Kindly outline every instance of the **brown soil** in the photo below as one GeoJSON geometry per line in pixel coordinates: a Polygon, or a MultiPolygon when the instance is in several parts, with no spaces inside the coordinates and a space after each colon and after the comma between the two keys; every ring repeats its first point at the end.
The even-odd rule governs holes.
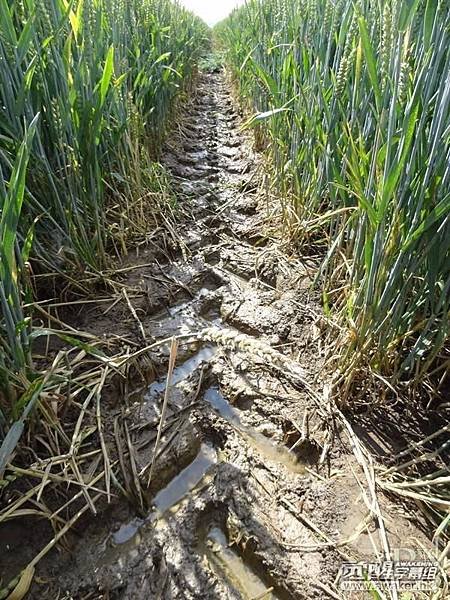
{"type": "MultiPolygon", "coordinates": [[[[223,73],[201,74],[192,102],[185,108],[179,131],[168,144],[163,161],[172,176],[185,216],[162,249],[144,245],[124,261],[120,281],[126,286],[148,341],[198,332],[211,325],[222,331],[248,334],[257,348],[262,341],[294,360],[302,367],[313,390],[307,389],[287,371],[269,366],[250,351],[202,342],[180,344],[161,446],[148,494],[149,511],[143,515],[118,499],[97,517],[86,518],[68,537],[70,552],[53,550],[40,564],[29,598],[118,599],[221,599],[256,598],[303,599],[341,597],[334,582],[343,561],[377,557],[382,551],[379,523],[364,501],[367,479],[355,456],[344,427],[327,412],[325,400],[318,403],[315,393],[321,395],[324,384],[320,307],[310,288],[315,265],[286,255],[264,229],[264,165],[253,150],[251,138],[239,129],[241,123],[223,73]]],[[[151,354],[153,369],[146,374],[151,384],[147,390],[137,373],[127,411],[113,395],[105,400],[111,424],[118,411],[127,421],[135,450],[137,470],[147,479],[164,396],[169,350],[166,344],[151,354]]],[[[140,347],[144,342],[125,302],[120,302],[105,315],[106,303],[92,304],[70,317],[79,329],[127,338],[140,347]]],[[[416,548],[429,543],[402,507],[379,494],[378,498],[391,548],[416,548]]],[[[23,532],[10,533],[0,538],[0,558],[4,576],[26,563],[23,532]]],[[[31,546],[41,547],[51,536],[44,526],[27,535],[31,546]]]]}

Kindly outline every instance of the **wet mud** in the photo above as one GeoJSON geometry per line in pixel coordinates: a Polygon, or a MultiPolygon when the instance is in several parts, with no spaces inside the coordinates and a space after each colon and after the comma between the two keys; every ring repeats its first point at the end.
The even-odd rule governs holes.
{"type": "MultiPolygon", "coordinates": [[[[171,175],[178,200],[186,216],[176,231],[177,245],[169,240],[164,252],[156,258],[145,246],[139,252],[140,269],[127,271],[123,280],[139,292],[133,300],[148,342],[179,336],[193,337],[181,340],[169,389],[167,385],[169,343],[154,351],[148,384],[131,386],[125,418],[134,451],[135,467],[139,480],[149,483],[143,511],[118,500],[97,517],[88,519],[71,538],[70,552],[53,552],[41,562],[31,598],[48,598],[148,600],[227,599],[315,599],[339,597],[335,581],[342,561],[377,555],[380,549],[376,522],[363,499],[364,477],[340,425],[329,421],[314,397],[300,382],[250,351],[195,339],[196,334],[208,327],[251,337],[256,345],[262,341],[297,363],[318,395],[323,387],[323,354],[318,327],[319,306],[311,292],[312,264],[285,254],[264,228],[264,164],[254,151],[251,135],[240,128],[242,122],[230,93],[230,85],[223,73],[204,73],[199,77],[195,94],[183,113],[178,133],[168,142],[162,162],[171,175]],[[155,462],[153,455],[166,397],[167,406],[155,462]]],[[[402,547],[414,546],[424,537],[397,507],[384,498],[387,530],[402,547]]],[[[110,327],[111,314],[116,316],[118,334],[131,336],[116,307],[107,317],[95,310],[79,316],[79,328],[110,327]]],[[[143,345],[136,328],[134,343],[143,345]]],[[[137,259],[130,256],[127,268],[137,259]]]]}

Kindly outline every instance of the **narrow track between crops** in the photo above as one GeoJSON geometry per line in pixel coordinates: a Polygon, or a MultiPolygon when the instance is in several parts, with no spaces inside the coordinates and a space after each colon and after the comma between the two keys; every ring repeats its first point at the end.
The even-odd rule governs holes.
{"type": "Polygon", "coordinates": [[[79,329],[107,332],[115,318],[115,333],[130,336],[130,321],[136,345],[178,336],[178,344],[164,344],[150,355],[155,369],[148,375],[149,387],[130,383],[129,406],[111,405],[106,443],[132,449],[133,457],[123,455],[130,477],[149,484],[142,512],[117,499],[97,517],[86,518],[70,539],[70,553],[50,553],[40,565],[32,594],[34,598],[113,599],[272,599],[350,598],[340,594],[336,578],[342,562],[383,554],[386,537],[393,548],[417,546],[425,538],[386,497],[374,499],[346,429],[327,409],[321,340],[321,310],[310,290],[315,261],[288,258],[264,224],[266,195],[264,163],[254,150],[251,135],[244,131],[224,72],[201,73],[191,101],[185,106],[177,128],[167,144],[161,161],[171,175],[178,201],[186,216],[167,238],[166,248],[143,247],[126,262],[121,283],[131,289],[132,319],[126,302],[105,314],[101,305],[77,316],[79,329]],[[380,531],[376,507],[383,511],[385,530],[380,531]],[[175,364],[167,395],[166,378],[171,363],[175,364]],[[112,429],[117,414],[125,428],[112,429]]]}

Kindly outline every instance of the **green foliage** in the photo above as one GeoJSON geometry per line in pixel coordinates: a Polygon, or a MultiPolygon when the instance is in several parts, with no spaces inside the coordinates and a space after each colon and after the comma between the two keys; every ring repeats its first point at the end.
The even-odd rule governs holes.
{"type": "Polygon", "coordinates": [[[216,49],[212,49],[209,53],[202,57],[199,63],[199,69],[204,72],[208,72],[211,73],[219,71],[223,68],[224,64],[224,58],[221,52],[216,49]]]}
{"type": "Polygon", "coordinates": [[[193,71],[206,37],[206,26],[188,11],[166,0],[51,0],[40,2],[17,0],[0,0],[0,7],[0,162],[6,171],[16,155],[26,127],[36,113],[41,115],[33,144],[27,180],[28,202],[24,212],[22,234],[36,216],[40,216],[36,229],[35,250],[52,269],[65,269],[68,265],[101,269],[105,263],[110,234],[104,212],[109,200],[121,203],[121,193],[132,199],[144,192],[150,153],[154,155],[159,147],[174,99],[193,71]],[[113,199],[107,197],[106,188],[113,199]]]}
{"type": "Polygon", "coordinates": [[[6,186],[0,170],[0,194],[2,210],[0,217],[0,306],[3,317],[0,321],[0,429],[7,419],[4,413],[6,409],[5,397],[11,401],[16,397],[11,385],[11,375],[24,374],[27,368],[31,366],[30,343],[30,326],[23,313],[20,291],[26,257],[20,250],[18,239],[18,228],[24,199],[26,170],[30,154],[30,150],[38,121],[37,116],[32,122],[25,135],[25,141],[20,145],[8,185],[6,186]]]}
{"type": "Polygon", "coordinates": [[[26,263],[31,260],[33,269],[72,277],[86,270],[98,273],[107,266],[107,250],[124,246],[123,235],[115,221],[127,223],[128,230],[138,226],[137,221],[143,213],[149,218],[141,227],[147,230],[157,221],[157,194],[149,194],[160,177],[156,158],[177,97],[191,79],[208,38],[208,29],[202,21],[176,3],[162,0],[0,0],[0,305],[0,438],[14,409],[16,399],[29,385],[31,324],[22,307],[29,290],[26,263]],[[138,201],[145,205],[143,210],[134,209],[138,201]]]}
{"type": "MultiPolygon", "coordinates": [[[[449,334],[450,280],[450,13],[445,0],[421,0],[405,3],[394,0],[363,0],[355,3],[329,0],[252,0],[217,27],[216,33],[226,51],[244,102],[259,113],[272,115],[261,124],[269,143],[278,185],[285,203],[293,206],[297,219],[295,230],[299,243],[309,243],[318,217],[326,214],[326,257],[322,268],[328,300],[346,326],[346,336],[340,339],[341,367],[349,383],[368,367],[396,382],[403,380],[419,382],[431,371],[440,378],[446,363],[445,346],[449,334]]],[[[292,216],[292,210],[286,210],[286,220],[292,216]]]]}

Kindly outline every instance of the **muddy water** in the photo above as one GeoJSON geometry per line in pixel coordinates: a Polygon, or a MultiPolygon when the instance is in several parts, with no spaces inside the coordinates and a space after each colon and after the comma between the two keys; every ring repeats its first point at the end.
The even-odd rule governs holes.
{"type": "MultiPolygon", "coordinates": [[[[293,483],[301,488],[304,477],[304,467],[283,444],[283,430],[270,414],[263,415],[256,410],[243,412],[232,406],[233,388],[243,372],[238,375],[231,366],[236,354],[226,354],[216,345],[200,344],[193,351],[181,343],[169,395],[170,424],[160,443],[169,449],[157,461],[170,461],[175,476],[150,499],[151,509],[147,516],[121,519],[91,554],[99,554],[97,560],[90,559],[80,579],[92,581],[92,562],[98,587],[110,590],[113,598],[140,600],[158,598],[182,600],[202,598],[216,600],[303,598],[295,578],[303,579],[303,566],[297,555],[281,554],[273,531],[266,524],[267,499],[261,489],[270,489],[278,479],[281,487],[293,483]],[[254,548],[251,565],[237,548],[228,545],[228,521],[233,520],[233,536],[254,548]],[[187,411],[193,393],[198,388],[200,370],[205,381],[198,391],[196,407],[187,411]],[[258,429],[263,422],[272,430],[269,436],[258,429]],[[219,514],[220,525],[214,525],[211,514],[219,514]],[[193,449],[199,438],[201,442],[198,454],[193,449]],[[270,572],[273,585],[263,576],[270,572]],[[186,454],[193,457],[186,466],[186,454]],[[267,467],[267,476],[260,470],[267,467]]],[[[191,258],[182,257],[161,268],[190,292],[188,296],[168,305],[165,312],[154,315],[142,323],[152,338],[165,340],[173,335],[195,334],[210,325],[244,333],[267,330],[268,318],[279,319],[277,312],[256,304],[260,293],[253,288],[252,279],[259,269],[256,264],[258,256],[247,241],[246,227],[251,225],[249,214],[256,214],[256,198],[244,191],[250,181],[255,188],[258,179],[251,147],[246,147],[222,74],[202,76],[194,103],[186,118],[185,136],[181,142],[173,144],[164,159],[181,196],[187,194],[192,200],[193,220],[180,229],[179,234],[192,253],[191,258]],[[253,297],[256,302],[250,311],[246,306],[246,297],[253,297]],[[249,318],[265,320],[262,328],[258,322],[249,322],[249,318]],[[239,314],[243,304],[246,314],[239,314]]],[[[161,355],[160,376],[148,389],[143,401],[151,422],[159,420],[165,390],[168,357],[166,348],[161,355]]],[[[140,427],[138,410],[133,428],[137,444],[145,449],[139,467],[151,462],[154,443],[145,444],[145,428],[140,427]]],[[[269,518],[276,524],[281,517],[275,505],[269,518]]],[[[298,524],[288,521],[292,536],[299,535],[298,524]]],[[[271,304],[276,298],[273,292],[267,298],[271,304]]],[[[258,382],[265,388],[269,385],[264,378],[258,382]]],[[[278,394],[279,381],[271,383],[278,394]]],[[[79,584],[76,578],[71,588],[76,590],[79,584]]],[[[279,407],[274,407],[274,414],[279,415],[279,407]]]]}
{"type": "Polygon", "coordinates": [[[305,466],[299,462],[295,455],[286,448],[275,443],[251,427],[246,426],[242,423],[239,411],[230,405],[217,388],[209,388],[205,394],[204,398],[213,407],[215,411],[236,429],[240,433],[247,443],[257,450],[262,456],[270,460],[283,465],[289,470],[295,473],[305,473],[305,466]]]}
{"type": "Polygon", "coordinates": [[[268,588],[262,580],[253,571],[245,562],[238,553],[229,547],[227,538],[223,531],[217,527],[212,527],[208,532],[203,544],[203,550],[212,569],[218,577],[224,579],[230,587],[235,588],[244,600],[277,600],[277,596],[273,592],[273,588],[268,588]]]}
{"type": "Polygon", "coordinates": [[[113,534],[112,538],[114,545],[120,545],[129,542],[145,524],[152,523],[160,519],[170,510],[175,509],[180,502],[189,495],[194,493],[195,489],[203,479],[212,466],[217,462],[217,455],[214,449],[206,444],[202,445],[199,453],[192,463],[178,474],[169,484],[157,493],[153,500],[153,509],[146,519],[134,518],[129,522],[124,524],[113,534]]]}
{"type": "MultiPolygon", "coordinates": [[[[262,419],[259,414],[244,413],[233,406],[226,393],[228,372],[220,347],[204,344],[187,356],[183,344],[172,376],[169,404],[173,420],[186,404],[186,399],[197,386],[199,371],[205,371],[205,383],[199,394],[198,407],[189,417],[189,425],[202,440],[199,453],[185,468],[180,470],[167,485],[158,491],[151,501],[152,508],[145,518],[132,517],[119,525],[108,544],[113,552],[106,549],[101,560],[102,568],[111,571],[118,556],[119,574],[132,568],[133,577],[139,577],[140,567],[129,567],[138,556],[151,554],[161,544],[164,548],[163,555],[170,563],[170,581],[161,597],[168,598],[268,599],[291,598],[289,593],[278,595],[261,575],[268,570],[263,563],[276,565],[277,559],[254,558],[250,566],[236,547],[229,547],[226,521],[229,515],[246,506],[258,521],[258,499],[245,474],[250,467],[247,456],[254,456],[255,463],[266,464],[272,473],[279,473],[282,481],[303,477],[304,467],[282,442],[282,432],[277,425],[277,442],[257,430],[262,419]],[[205,526],[205,522],[211,522],[211,509],[214,513],[219,502],[222,526],[205,526]]],[[[235,200],[243,202],[247,214],[253,200],[238,192],[248,182],[247,162],[238,146],[240,137],[229,121],[223,121],[220,112],[233,111],[223,89],[220,77],[206,77],[204,93],[198,96],[198,110],[202,117],[201,137],[205,137],[205,149],[190,151],[186,157],[171,154],[164,160],[182,189],[186,189],[195,200],[199,217],[186,234],[186,239],[193,242],[201,255],[203,238],[206,246],[203,260],[194,259],[192,266],[177,264],[170,268],[180,279],[188,270],[195,274],[196,289],[190,297],[167,308],[167,314],[152,319],[149,325],[152,337],[164,339],[173,335],[194,334],[208,326],[225,327],[239,334],[240,328],[233,326],[228,309],[222,307],[240,299],[243,293],[252,294],[250,277],[242,276],[242,267],[237,268],[223,259],[228,253],[227,244],[234,248],[248,217],[238,210],[229,218],[222,215],[212,237],[210,227],[201,224],[215,221],[214,210],[235,200]],[[223,227],[222,241],[212,251],[209,241],[223,227]],[[217,205],[212,204],[211,196],[217,199],[217,205]]],[[[145,403],[159,414],[167,383],[164,362],[161,377],[150,386],[145,396],[145,403]]],[[[272,536],[259,524],[248,532],[250,540],[256,535],[273,547],[272,536]]],[[[125,598],[134,598],[134,586],[129,582],[125,598]]],[[[190,141],[184,141],[183,148],[190,148],[190,141]]],[[[244,324],[243,330],[258,329],[244,324]]],[[[244,250],[238,260],[246,257],[244,250]]]]}
{"type": "MultiPolygon", "coordinates": [[[[192,357],[174,369],[170,385],[175,386],[189,378],[190,375],[198,370],[200,366],[208,362],[215,355],[215,347],[207,346],[203,348],[192,357]]],[[[166,377],[152,384],[148,391],[148,401],[154,400],[154,396],[164,392],[166,388],[167,382],[166,377]]]]}

